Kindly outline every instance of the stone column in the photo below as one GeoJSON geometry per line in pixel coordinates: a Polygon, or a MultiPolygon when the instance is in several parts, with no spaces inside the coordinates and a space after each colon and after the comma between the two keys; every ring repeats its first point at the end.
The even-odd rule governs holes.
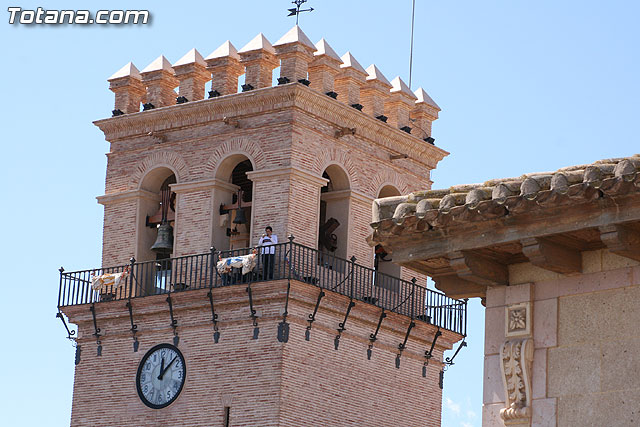
{"type": "Polygon", "coordinates": [[[270,224],[282,243],[288,234],[293,234],[296,242],[313,248],[317,248],[318,228],[318,217],[320,198],[320,188],[326,184],[327,180],[296,168],[289,167],[267,170],[248,172],[247,176],[254,182],[252,240],[255,244],[262,234],[265,227],[270,224]]]}
{"type": "Polygon", "coordinates": [[[374,198],[370,196],[351,190],[349,196],[350,213],[349,218],[350,227],[349,232],[348,257],[356,256],[358,264],[368,267],[373,268],[373,250],[368,244],[366,239],[370,233],[369,223],[371,215],[371,208],[374,198]]]}

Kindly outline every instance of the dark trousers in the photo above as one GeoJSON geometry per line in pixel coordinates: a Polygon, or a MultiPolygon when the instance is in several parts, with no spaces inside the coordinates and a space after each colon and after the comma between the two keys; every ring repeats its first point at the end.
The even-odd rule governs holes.
{"type": "Polygon", "coordinates": [[[263,270],[263,278],[266,279],[273,279],[274,274],[274,270],[275,254],[262,254],[263,270]]]}

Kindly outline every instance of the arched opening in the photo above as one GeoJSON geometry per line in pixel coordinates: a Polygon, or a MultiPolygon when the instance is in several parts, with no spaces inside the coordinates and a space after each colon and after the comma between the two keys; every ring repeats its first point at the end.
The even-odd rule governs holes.
{"type": "Polygon", "coordinates": [[[380,190],[377,198],[384,198],[389,197],[400,196],[401,194],[399,190],[395,187],[392,185],[384,185],[380,190]]]}
{"type": "Polygon", "coordinates": [[[321,252],[329,253],[337,257],[347,259],[350,199],[350,185],[348,176],[342,168],[336,165],[331,165],[323,172],[322,177],[328,180],[327,186],[321,188],[319,220],[319,224],[318,247],[321,252]]]}
{"type": "MultiPolygon", "coordinates": [[[[401,272],[401,268],[399,265],[392,262],[392,254],[387,253],[386,249],[380,245],[376,245],[374,251],[374,267],[375,271],[384,274],[395,277],[400,277],[401,272]]],[[[386,185],[378,192],[378,198],[392,197],[401,195],[400,191],[392,185],[386,185]]]]}
{"type": "Polygon", "coordinates": [[[170,257],[173,251],[173,228],[175,227],[176,195],[171,191],[170,186],[177,182],[176,177],[171,168],[161,167],[153,170],[146,174],[140,186],[141,189],[153,194],[153,197],[140,198],[140,220],[138,231],[136,258],[139,262],[163,259],[170,257]]]}
{"type": "Polygon", "coordinates": [[[249,247],[250,243],[252,215],[253,183],[246,174],[254,170],[251,162],[245,155],[235,154],[225,159],[217,170],[216,177],[229,185],[216,191],[216,203],[219,208],[217,213],[214,217],[213,235],[212,242],[215,247],[220,250],[231,250],[249,247]]]}
{"type": "Polygon", "coordinates": [[[162,167],[153,170],[146,174],[141,183],[140,188],[151,193],[151,197],[140,198],[139,211],[139,219],[136,260],[143,263],[138,271],[140,278],[137,285],[145,288],[144,292],[148,294],[162,293],[168,290],[171,282],[172,272],[171,257],[174,251],[174,234],[176,215],[176,194],[171,191],[171,185],[177,182],[175,174],[170,168],[162,167]]]}

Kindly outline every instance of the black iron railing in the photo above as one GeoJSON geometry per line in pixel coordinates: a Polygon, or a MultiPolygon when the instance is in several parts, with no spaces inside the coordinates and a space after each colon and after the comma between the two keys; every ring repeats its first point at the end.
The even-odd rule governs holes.
{"type": "Polygon", "coordinates": [[[294,243],[292,239],[288,242],[258,249],[249,248],[231,251],[217,251],[213,249],[208,253],[171,258],[155,261],[136,262],[132,257],[130,264],[113,267],[70,272],[60,269],[60,282],[58,307],[134,298],[198,289],[283,279],[294,279],[377,306],[387,311],[398,313],[417,320],[421,320],[466,336],[466,301],[455,300],[439,292],[431,290],[412,281],[407,281],[381,273],[356,263],[356,259],[346,260],[306,246],[294,243]]]}

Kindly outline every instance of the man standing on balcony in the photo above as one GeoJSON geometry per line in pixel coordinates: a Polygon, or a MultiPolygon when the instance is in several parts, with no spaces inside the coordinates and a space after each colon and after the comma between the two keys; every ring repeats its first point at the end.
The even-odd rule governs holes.
{"type": "Polygon", "coordinates": [[[273,234],[272,227],[268,225],[265,229],[265,234],[263,234],[259,241],[259,246],[263,247],[261,250],[263,266],[263,279],[273,279],[274,266],[275,258],[275,249],[274,245],[278,243],[277,235],[273,234]]]}

